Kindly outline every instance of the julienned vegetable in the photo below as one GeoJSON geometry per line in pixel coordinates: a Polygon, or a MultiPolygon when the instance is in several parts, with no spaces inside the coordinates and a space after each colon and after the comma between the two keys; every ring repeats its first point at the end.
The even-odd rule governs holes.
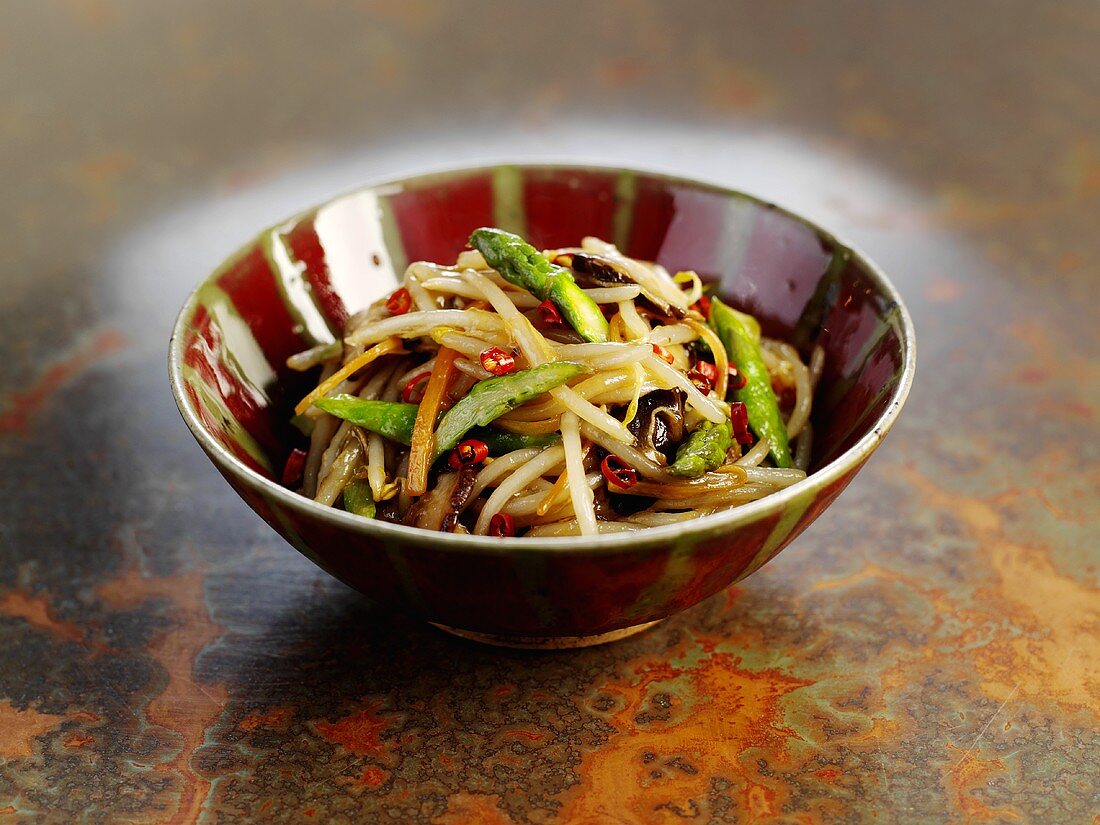
{"type": "Polygon", "coordinates": [[[672,277],[660,266],[624,257],[613,245],[588,237],[579,246],[538,252],[517,235],[481,228],[453,266],[413,262],[394,292],[352,317],[339,344],[292,356],[300,369],[321,368],[318,386],[299,403],[293,423],[304,436],[286,469],[286,485],[319,502],[368,517],[429,530],[507,537],[591,535],[673,524],[762,498],[803,478],[812,453],[811,403],[820,350],[808,369],[793,346],[761,337],[757,321],[714,298],[703,302],[698,275],[672,277]]]}
{"type": "Polygon", "coordinates": [[[317,399],[325,396],[350,376],[365,368],[378,359],[386,355],[401,351],[401,341],[395,337],[387,337],[344,365],[321,383],[296,405],[294,412],[298,415],[304,414],[317,399]]]}
{"type": "Polygon", "coordinates": [[[744,402],[750,426],[758,437],[770,439],[770,454],[777,467],[790,468],[792,463],[786,427],[780,413],[778,401],[771,385],[771,379],[761,353],[759,323],[750,316],[733,309],[717,298],[711,298],[710,323],[717,333],[731,360],[745,380],[742,387],[733,392],[737,400],[744,402]]]}
{"type": "Polygon", "coordinates": [[[716,469],[723,464],[727,453],[732,445],[731,423],[727,421],[720,424],[714,424],[705,420],[677,450],[675,462],[669,467],[669,472],[674,475],[689,478],[696,478],[716,469]]]}
{"type": "Polygon", "coordinates": [[[499,272],[507,281],[523,288],[541,300],[549,300],[581,337],[590,342],[604,342],[608,340],[609,324],[598,306],[577,284],[570,270],[552,263],[548,259],[520,237],[499,229],[485,227],[474,231],[470,237],[470,244],[482,254],[488,264],[499,272]]]}
{"type": "Polygon", "coordinates": [[[583,365],[569,362],[551,362],[534,368],[503,376],[484,380],[474,385],[466,396],[448,411],[440,422],[435,437],[437,455],[452,449],[464,435],[476,425],[486,426],[496,419],[527,401],[564,384],[571,379],[588,371],[583,365]]]}
{"type": "Polygon", "coordinates": [[[407,446],[411,444],[413,428],[417,413],[418,405],[409,403],[368,400],[345,394],[340,394],[317,400],[315,406],[335,416],[407,446]]]}
{"type": "Polygon", "coordinates": [[[343,495],[344,508],[351,513],[369,518],[374,518],[376,511],[376,504],[372,497],[369,482],[356,480],[350,483],[344,488],[343,495]]]}
{"type": "MultiPolygon", "coordinates": [[[[414,404],[362,399],[345,393],[318,400],[316,405],[324,411],[406,446],[411,444],[418,405],[414,404]]],[[[553,434],[529,435],[489,429],[474,428],[470,434],[487,445],[490,455],[499,455],[516,450],[534,447],[544,447],[560,442],[560,436],[553,434]]]]}

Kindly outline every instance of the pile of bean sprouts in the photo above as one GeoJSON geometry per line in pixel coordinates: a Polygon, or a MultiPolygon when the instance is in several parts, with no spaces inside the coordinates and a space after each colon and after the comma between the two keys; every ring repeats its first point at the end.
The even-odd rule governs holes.
{"type": "Polygon", "coordinates": [[[410,448],[304,403],[297,422],[310,432],[301,471],[291,486],[322,504],[340,507],[346,486],[365,481],[377,506],[375,518],[461,533],[549,537],[633,531],[697,518],[762,498],[805,478],[812,447],[811,405],[824,358],[817,347],[806,364],[791,344],[764,338],[760,347],[787,426],[794,468],[769,467],[767,438],[745,446],[734,442],[721,466],[699,478],[685,479],[668,473],[669,457],[636,438],[629,427],[647,394],[675,390],[681,395],[685,433],[704,421],[723,422],[731,417],[727,397],[729,357],[704,317],[705,289],[695,272],[671,274],[659,265],[626,257],[615,246],[588,236],[579,247],[544,251],[549,260],[568,261],[570,254],[585,252],[613,262],[630,281],[616,286],[596,286],[576,278],[609,319],[608,343],[586,343],[566,325],[543,323],[538,298],[505,280],[477,251],[463,251],[452,266],[417,261],[407,267],[402,284],[409,305],[396,315],[386,298],[348,319],[342,340],[293,355],[287,363],[296,370],[320,369],[319,385],[309,398],[345,393],[365,400],[402,401],[412,380],[431,373],[445,347],[458,371],[442,408],[462,399],[477,382],[494,377],[482,364],[482,354],[495,347],[513,355],[518,370],[560,360],[582,364],[588,372],[511,410],[491,423],[496,430],[527,435],[561,435],[553,444],[517,449],[456,472],[444,458],[433,465],[425,490],[411,490],[408,481],[410,448]],[[635,472],[637,483],[626,493],[612,489],[600,463],[610,455],[635,472]],[[701,349],[718,369],[713,388],[688,377],[701,349]],[[455,477],[465,472],[462,501],[454,506],[455,477]],[[348,373],[369,351],[377,355],[348,373]]]}

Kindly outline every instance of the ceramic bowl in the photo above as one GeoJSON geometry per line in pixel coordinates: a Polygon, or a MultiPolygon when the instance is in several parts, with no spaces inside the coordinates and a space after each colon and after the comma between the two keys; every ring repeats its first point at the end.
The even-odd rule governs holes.
{"type": "Polygon", "coordinates": [[[521,646],[577,646],[619,638],[687,608],[756,571],[795,538],[834,501],[879,445],[901,410],[915,373],[914,335],[909,315],[893,286],[866,257],[808,221],[758,198],[694,181],[625,169],[520,164],[448,171],[378,184],[347,194],[266,230],[234,254],[190,295],[178,318],[168,353],[171,383],[180,412],[197,441],[232,487],[271,527],[323,569],[380,603],[412,612],[447,630],[484,641],[521,646]],[[827,354],[813,409],[815,445],[809,478],[763,499],[687,523],[590,538],[501,539],[436,533],[357,517],[316,503],[282,487],[276,477],[294,441],[289,410],[316,380],[287,370],[286,356],[338,335],[349,315],[393,290],[411,260],[452,262],[473,228],[492,224],[518,231],[540,248],[574,245],[586,234],[610,239],[631,256],[659,262],[671,270],[693,269],[715,284],[719,295],[760,318],[765,334],[795,342],[805,357],[816,343],[827,354]]]}

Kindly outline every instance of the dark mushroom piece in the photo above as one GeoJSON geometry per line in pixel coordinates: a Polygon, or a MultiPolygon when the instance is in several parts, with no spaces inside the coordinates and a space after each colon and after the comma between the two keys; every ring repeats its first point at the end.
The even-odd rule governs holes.
{"type": "Polygon", "coordinates": [[[653,391],[641,397],[636,415],[628,425],[628,429],[635,438],[640,448],[644,451],[661,455],[667,460],[671,460],[677,447],[684,438],[685,393],[678,389],[653,391]]]}
{"type": "MultiPolygon", "coordinates": [[[[583,252],[569,252],[557,255],[554,262],[571,267],[574,272],[581,276],[581,280],[602,287],[613,287],[638,283],[618,264],[612,260],[595,254],[583,252]]],[[[663,317],[672,317],[678,320],[686,316],[685,312],[679,308],[670,305],[640,285],[644,299],[653,306],[657,314],[663,317]]]]}
{"type": "Polygon", "coordinates": [[[569,258],[569,264],[574,271],[585,276],[594,283],[600,286],[608,287],[635,283],[628,275],[615,266],[613,262],[607,260],[591,254],[578,252],[558,257],[563,258],[569,258]]]}

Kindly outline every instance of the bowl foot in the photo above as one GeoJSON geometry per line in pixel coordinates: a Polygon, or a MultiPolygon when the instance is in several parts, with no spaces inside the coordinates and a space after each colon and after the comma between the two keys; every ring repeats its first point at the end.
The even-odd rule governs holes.
{"type": "Polygon", "coordinates": [[[432,622],[433,627],[462,638],[494,646],[521,649],[538,649],[547,650],[583,648],[617,641],[642,632],[663,620],[658,620],[644,623],[599,634],[576,636],[519,636],[488,634],[456,628],[432,622]]]}

